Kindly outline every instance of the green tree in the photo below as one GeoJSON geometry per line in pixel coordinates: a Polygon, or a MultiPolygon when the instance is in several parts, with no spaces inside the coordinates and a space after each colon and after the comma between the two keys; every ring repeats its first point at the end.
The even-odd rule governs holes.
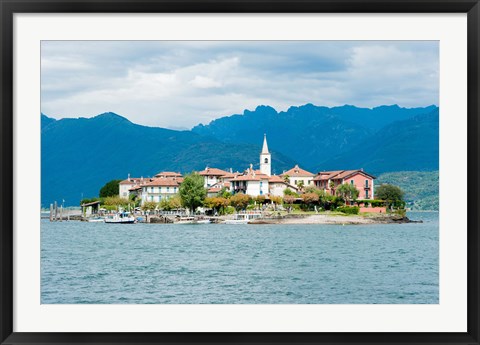
{"type": "Polygon", "coordinates": [[[303,190],[304,186],[304,182],[305,181],[301,180],[299,182],[298,180],[297,187],[300,189],[298,190],[303,190]]]}
{"type": "Polygon", "coordinates": [[[298,197],[298,194],[293,191],[289,188],[285,188],[287,189],[284,189],[283,194],[284,192],[284,196],[289,196],[298,197]]]}
{"type": "Polygon", "coordinates": [[[102,198],[114,196],[118,196],[119,194],[119,183],[123,180],[112,180],[108,182],[100,189],[99,194],[99,196],[102,198]]]}
{"type": "Polygon", "coordinates": [[[399,187],[394,185],[388,184],[383,184],[375,188],[375,198],[386,201],[389,207],[393,206],[398,207],[404,207],[405,204],[403,199],[404,195],[403,190],[399,187]]]}
{"type": "Polygon", "coordinates": [[[342,184],[336,188],[336,194],[341,198],[342,198],[344,202],[356,200],[358,198],[359,192],[356,187],[352,184],[346,183],[347,184],[342,184]]]}
{"type": "Polygon", "coordinates": [[[179,194],[183,205],[190,210],[192,213],[195,212],[196,208],[202,206],[203,202],[206,197],[207,193],[206,189],[204,187],[204,178],[197,173],[192,173],[186,176],[185,176],[184,180],[180,186],[179,190],[179,194]]]}
{"type": "Polygon", "coordinates": [[[220,197],[222,197],[227,199],[231,197],[232,195],[227,189],[226,187],[222,187],[222,188],[218,193],[217,195],[220,197]]]}

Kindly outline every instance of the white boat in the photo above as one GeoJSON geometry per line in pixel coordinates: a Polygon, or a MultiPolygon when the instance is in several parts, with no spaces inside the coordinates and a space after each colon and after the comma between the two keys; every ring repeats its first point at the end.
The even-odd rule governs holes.
{"type": "Polygon", "coordinates": [[[233,219],[229,219],[225,220],[224,224],[248,224],[249,222],[262,217],[262,215],[258,213],[246,213],[244,214],[235,214],[233,219]]]}
{"type": "Polygon", "coordinates": [[[199,218],[191,217],[178,217],[174,222],[174,224],[207,224],[211,223],[210,219],[199,218]]]}
{"type": "Polygon", "coordinates": [[[119,213],[107,215],[105,218],[105,223],[118,224],[131,224],[136,222],[135,217],[128,212],[119,212],[119,213]]]}
{"type": "Polygon", "coordinates": [[[174,222],[174,224],[193,224],[195,221],[194,217],[177,217],[174,222]]]}
{"type": "Polygon", "coordinates": [[[209,219],[198,219],[193,222],[196,224],[207,224],[211,223],[211,220],[209,219]]]}
{"type": "Polygon", "coordinates": [[[88,217],[87,222],[104,222],[105,220],[105,218],[103,217],[91,217],[93,218],[89,218],[88,217]]]}

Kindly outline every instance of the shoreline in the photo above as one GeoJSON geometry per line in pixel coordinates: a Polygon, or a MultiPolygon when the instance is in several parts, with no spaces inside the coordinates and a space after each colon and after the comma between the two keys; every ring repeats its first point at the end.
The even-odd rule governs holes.
{"type": "Polygon", "coordinates": [[[422,219],[418,221],[411,220],[405,216],[383,214],[383,215],[368,216],[352,215],[330,215],[321,214],[317,215],[291,215],[283,217],[276,217],[259,219],[250,221],[248,224],[323,224],[350,225],[373,224],[392,224],[415,223],[423,223],[422,219]]]}

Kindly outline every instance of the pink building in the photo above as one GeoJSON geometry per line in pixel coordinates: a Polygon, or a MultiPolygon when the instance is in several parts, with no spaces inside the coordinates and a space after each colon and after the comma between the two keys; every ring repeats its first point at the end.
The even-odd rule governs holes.
{"type": "Polygon", "coordinates": [[[374,199],[374,181],[375,177],[363,171],[363,169],[358,170],[347,170],[329,171],[319,172],[313,180],[316,187],[324,190],[334,195],[338,186],[347,183],[354,185],[359,192],[358,199],[374,199]]]}

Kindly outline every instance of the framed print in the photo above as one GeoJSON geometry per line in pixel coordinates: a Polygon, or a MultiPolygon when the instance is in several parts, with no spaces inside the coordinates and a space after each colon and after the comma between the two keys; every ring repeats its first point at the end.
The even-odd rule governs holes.
{"type": "Polygon", "coordinates": [[[478,161],[479,1],[374,2],[350,1],[275,2],[211,1],[186,2],[30,1],[2,1],[1,77],[2,129],[0,336],[2,344],[39,343],[416,343],[479,344],[478,161]]]}

